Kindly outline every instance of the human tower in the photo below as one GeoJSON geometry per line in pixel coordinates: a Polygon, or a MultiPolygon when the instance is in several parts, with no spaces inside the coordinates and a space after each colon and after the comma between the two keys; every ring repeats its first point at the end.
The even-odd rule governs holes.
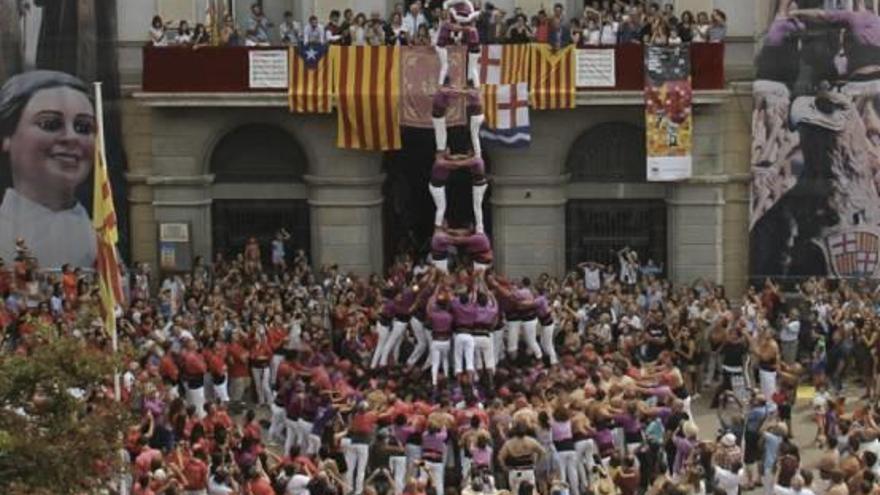
{"type": "Polygon", "coordinates": [[[475,24],[480,13],[469,0],[446,0],[443,8],[449,12],[448,22],[442,22],[436,46],[441,65],[438,79],[438,91],[433,95],[432,120],[435,135],[436,149],[429,187],[435,206],[434,229],[431,246],[433,265],[443,271],[449,271],[449,256],[452,249],[467,255],[473,261],[475,269],[487,269],[493,258],[490,240],[485,234],[482,205],[488,186],[479,137],[480,128],[485,118],[481,95],[478,64],[481,48],[479,36],[475,24]],[[459,168],[471,172],[474,224],[467,228],[451,228],[446,219],[446,184],[451,173],[459,168]],[[452,154],[447,145],[448,132],[446,115],[449,108],[459,98],[466,99],[466,112],[470,132],[471,150],[462,154],[452,154]],[[467,82],[465,87],[454,87],[448,75],[448,46],[465,43],[468,48],[467,82]]]}

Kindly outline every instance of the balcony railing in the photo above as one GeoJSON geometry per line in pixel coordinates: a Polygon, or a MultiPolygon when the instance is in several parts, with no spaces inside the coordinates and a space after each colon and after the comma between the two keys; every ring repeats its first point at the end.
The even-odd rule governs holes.
{"type": "MultiPolygon", "coordinates": [[[[279,48],[217,47],[159,47],[145,46],[143,52],[142,91],[149,93],[204,93],[279,92],[279,89],[255,89],[249,87],[249,50],[270,50],[279,48]]],[[[690,45],[692,80],[694,90],[718,90],[724,88],[724,45],[717,43],[695,43],[690,45]]],[[[614,47],[615,57],[616,87],[604,89],[591,89],[591,91],[625,91],[642,90],[644,86],[644,46],[636,44],[626,44],[614,47]]]]}

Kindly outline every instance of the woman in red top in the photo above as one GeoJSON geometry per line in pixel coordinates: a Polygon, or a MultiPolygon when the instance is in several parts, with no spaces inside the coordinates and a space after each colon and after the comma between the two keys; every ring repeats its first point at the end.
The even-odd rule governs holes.
{"type": "Polygon", "coordinates": [[[248,386],[250,377],[249,372],[249,367],[250,353],[243,343],[243,337],[241,332],[237,330],[232,333],[232,342],[228,347],[228,353],[227,360],[228,368],[230,400],[240,404],[243,399],[244,393],[248,386]]]}

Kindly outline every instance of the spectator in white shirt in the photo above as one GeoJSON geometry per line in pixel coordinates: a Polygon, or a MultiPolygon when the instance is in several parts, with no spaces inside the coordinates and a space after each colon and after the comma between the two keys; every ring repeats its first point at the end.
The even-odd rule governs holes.
{"type": "Polygon", "coordinates": [[[745,472],[742,468],[741,463],[736,463],[731,470],[728,470],[716,465],[714,466],[716,486],[728,495],[738,495],[740,486],[745,486],[747,482],[745,472]]]}
{"type": "Polygon", "coordinates": [[[354,46],[362,46],[366,45],[366,16],[362,13],[358,13],[349,28],[349,32],[351,40],[351,44],[354,46]]]}
{"type": "Polygon", "coordinates": [[[299,44],[301,37],[301,27],[299,23],[293,19],[293,15],[291,11],[285,11],[283,17],[284,19],[279,26],[279,33],[282,44],[299,44]]]}
{"type": "Polygon", "coordinates": [[[165,38],[167,25],[168,26],[172,21],[164,22],[160,16],[156,15],[152,19],[150,31],[150,39],[153,46],[166,46],[167,42],[165,38]]]}
{"type": "Polygon", "coordinates": [[[601,41],[601,32],[595,20],[593,19],[589,19],[586,24],[584,31],[584,44],[587,46],[598,46],[601,41]]]}
{"type": "Polygon", "coordinates": [[[782,358],[785,363],[789,364],[793,364],[797,358],[800,329],[799,313],[797,309],[792,309],[789,317],[784,319],[783,324],[779,336],[782,358]]]}
{"type": "Polygon", "coordinates": [[[251,46],[268,46],[270,42],[269,35],[269,28],[273,26],[264,13],[260,4],[254,3],[251,7],[251,15],[248,20],[248,25],[246,35],[246,45],[251,46]]]}
{"type": "Polygon", "coordinates": [[[318,21],[317,16],[311,15],[309,20],[303,31],[303,41],[305,45],[314,44],[326,44],[325,29],[318,21]]]}
{"type": "Polygon", "coordinates": [[[411,4],[409,10],[403,19],[403,26],[411,39],[415,37],[418,31],[419,26],[423,25],[427,25],[427,20],[421,10],[422,8],[421,1],[417,0],[411,4]]]}
{"type": "Polygon", "coordinates": [[[181,20],[178,26],[177,34],[175,40],[175,44],[182,45],[187,45],[191,43],[192,39],[192,32],[189,27],[187,21],[181,20]]]}
{"type": "Polygon", "coordinates": [[[604,46],[608,46],[617,44],[619,23],[613,19],[609,14],[604,19],[600,28],[600,44],[604,46]]]}

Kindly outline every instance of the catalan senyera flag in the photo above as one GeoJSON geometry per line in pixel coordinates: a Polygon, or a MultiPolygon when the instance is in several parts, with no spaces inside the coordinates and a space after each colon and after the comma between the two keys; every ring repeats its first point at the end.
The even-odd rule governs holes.
{"type": "Polygon", "coordinates": [[[290,68],[289,95],[289,108],[292,113],[330,113],[332,109],[333,81],[330,57],[326,56],[327,52],[326,46],[320,45],[305,45],[289,49],[290,68]]]}
{"type": "Polygon", "coordinates": [[[399,106],[400,84],[400,46],[331,46],[331,54],[337,98],[338,129],[337,146],[341,148],[383,151],[401,149],[401,141],[399,106]]]}
{"type": "Polygon", "coordinates": [[[575,80],[575,46],[571,45],[555,51],[547,44],[534,43],[530,45],[530,66],[529,87],[531,94],[530,102],[534,109],[575,109],[575,97],[576,93],[575,80]]]}
{"type": "Polygon", "coordinates": [[[503,45],[493,44],[491,45],[483,45],[479,60],[480,72],[480,80],[483,85],[514,84],[528,81],[529,73],[528,68],[529,64],[530,48],[528,44],[507,44],[503,45]]]}
{"type": "Polygon", "coordinates": [[[100,83],[96,83],[96,103],[97,129],[95,141],[94,182],[92,221],[96,232],[97,242],[96,273],[98,277],[100,302],[105,321],[105,328],[115,340],[116,333],[115,309],[117,304],[122,304],[124,299],[116,247],[118,240],[117,222],[104,145],[103,114],[100,83]]]}

